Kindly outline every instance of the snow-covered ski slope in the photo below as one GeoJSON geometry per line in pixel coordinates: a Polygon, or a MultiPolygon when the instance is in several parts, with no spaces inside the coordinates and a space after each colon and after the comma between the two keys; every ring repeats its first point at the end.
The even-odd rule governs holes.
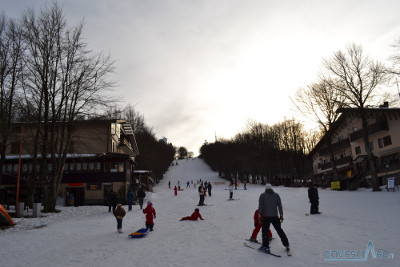
{"type": "MultiPolygon", "coordinates": [[[[271,243],[271,251],[283,256],[278,258],[263,254],[243,246],[243,240],[249,238],[253,229],[253,214],[258,205],[258,197],[264,190],[264,186],[248,184],[244,191],[242,183],[233,195],[239,201],[229,201],[228,184],[214,184],[223,181],[200,159],[194,160],[180,160],[178,166],[171,166],[164,178],[154,189],[154,193],[147,193],[148,199],[152,201],[157,214],[154,230],[147,237],[140,239],[128,239],[128,234],[144,227],[144,218],[138,205],[134,206],[132,212],[128,212],[123,221],[123,234],[117,234],[115,219],[105,206],[59,207],[62,213],[47,215],[43,218],[33,219],[23,218],[14,220],[18,223],[14,228],[0,231],[0,266],[186,266],[230,266],[400,266],[400,195],[398,191],[373,193],[368,190],[338,192],[327,189],[319,189],[321,215],[303,216],[310,211],[306,188],[295,188],[273,187],[280,195],[283,203],[284,219],[282,226],[288,237],[292,249],[293,257],[288,257],[274,229],[271,230],[275,238],[271,243]],[[205,203],[210,206],[198,207],[205,221],[178,221],[181,217],[190,215],[197,206],[199,199],[197,189],[186,188],[186,182],[200,180],[213,182],[212,196],[206,198],[205,203]],[[373,242],[376,258],[370,251],[366,261],[343,262],[350,257],[337,258],[338,254],[365,253],[369,240],[373,242]],[[173,188],[179,180],[183,189],[175,197],[173,188]],[[325,261],[334,257],[340,261],[325,261]],[[167,187],[171,180],[171,190],[167,187]]],[[[261,240],[261,232],[257,239],[261,240]]]]}

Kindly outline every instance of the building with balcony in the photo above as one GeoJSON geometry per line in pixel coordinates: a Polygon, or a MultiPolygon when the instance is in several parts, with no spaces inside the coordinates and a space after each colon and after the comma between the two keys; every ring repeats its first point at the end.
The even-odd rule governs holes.
{"type": "MultiPolygon", "coordinates": [[[[106,197],[111,190],[115,192],[122,203],[125,199],[127,189],[132,188],[135,181],[134,176],[135,158],[139,153],[132,127],[130,123],[124,120],[86,120],[76,122],[63,171],[63,177],[61,183],[59,195],[66,205],[79,205],[102,204],[106,202],[106,197]]],[[[20,134],[21,124],[14,124],[15,132],[10,138],[10,143],[3,147],[6,151],[6,157],[3,169],[3,178],[0,187],[0,202],[7,203],[15,201],[15,187],[18,170],[20,134]]],[[[24,186],[28,180],[32,181],[32,170],[33,132],[35,125],[24,122],[24,129],[21,160],[21,193],[22,199],[28,189],[24,186]]],[[[40,196],[43,187],[42,180],[38,176],[35,180],[35,189],[40,196]]],[[[49,157],[48,169],[50,172],[51,166],[49,157]]]]}
{"type": "MultiPolygon", "coordinates": [[[[371,173],[367,157],[367,153],[364,145],[361,119],[357,116],[357,109],[348,108],[337,111],[342,114],[331,129],[331,138],[330,142],[333,152],[341,189],[354,189],[360,186],[366,186],[371,185],[371,173]]],[[[387,177],[395,177],[399,183],[400,171],[400,108],[390,108],[386,104],[378,108],[367,109],[369,146],[372,150],[376,163],[379,180],[379,185],[385,185],[387,177]]],[[[313,170],[315,181],[325,186],[329,186],[333,179],[333,164],[327,143],[327,136],[325,135],[316,146],[310,154],[313,160],[313,170]]]]}

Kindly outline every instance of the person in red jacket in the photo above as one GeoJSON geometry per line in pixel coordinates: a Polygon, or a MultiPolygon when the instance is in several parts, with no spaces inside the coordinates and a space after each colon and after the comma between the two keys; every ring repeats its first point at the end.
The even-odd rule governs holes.
{"type": "Polygon", "coordinates": [[[191,220],[195,221],[199,219],[200,218],[202,220],[204,220],[201,215],[198,208],[196,208],[194,212],[193,212],[191,216],[184,217],[180,219],[180,221],[191,220]]]}
{"type": "Polygon", "coordinates": [[[177,187],[175,185],[174,190],[174,195],[177,196],[177,187]]]}
{"type": "MultiPolygon", "coordinates": [[[[259,232],[262,227],[262,223],[260,220],[260,218],[258,212],[258,208],[255,212],[253,217],[254,221],[254,227],[255,227],[252,233],[250,240],[252,242],[258,243],[257,238],[257,236],[259,232]]],[[[272,233],[270,229],[269,228],[268,235],[269,239],[272,240],[272,233]]]]}
{"type": "Polygon", "coordinates": [[[146,221],[145,223],[147,228],[151,231],[153,231],[154,224],[153,219],[153,217],[156,218],[156,212],[152,205],[152,202],[149,201],[147,204],[147,206],[143,211],[144,214],[146,214],[146,221]]]}

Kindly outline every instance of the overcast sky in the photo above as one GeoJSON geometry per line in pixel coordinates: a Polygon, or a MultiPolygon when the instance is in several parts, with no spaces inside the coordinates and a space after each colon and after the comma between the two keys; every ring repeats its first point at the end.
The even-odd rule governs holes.
{"type": "MultiPolygon", "coordinates": [[[[315,81],[323,59],[331,57],[334,51],[344,50],[349,43],[361,44],[366,54],[373,58],[384,62],[394,51],[391,46],[400,38],[400,1],[396,0],[295,0],[291,1],[279,0],[66,0],[61,2],[68,23],[71,27],[84,19],[84,35],[92,51],[109,53],[116,64],[117,71],[113,79],[118,81],[116,92],[124,101],[121,105],[130,104],[145,117],[147,124],[153,128],[158,138],[165,137],[176,146],[184,146],[196,155],[204,141],[215,142],[215,136],[229,138],[243,130],[248,119],[271,125],[287,118],[298,117],[294,112],[289,98],[299,87],[303,87],[315,81]]],[[[17,18],[29,7],[36,9],[43,7],[47,1],[37,0],[0,0],[0,10],[5,11],[7,17],[17,18]]]]}

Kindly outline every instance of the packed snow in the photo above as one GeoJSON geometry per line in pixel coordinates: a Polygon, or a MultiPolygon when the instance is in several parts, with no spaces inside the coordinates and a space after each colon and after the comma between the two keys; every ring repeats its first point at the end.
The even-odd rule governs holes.
{"type": "MultiPolygon", "coordinates": [[[[128,207],[124,206],[127,213],[123,220],[123,234],[117,233],[117,222],[106,206],[56,207],[62,212],[55,214],[45,214],[40,218],[16,218],[14,227],[0,231],[0,266],[186,266],[323,266],[400,266],[400,229],[399,224],[400,192],[372,192],[368,189],[351,192],[347,191],[332,191],[328,189],[319,189],[321,215],[304,216],[309,212],[310,206],[306,188],[272,187],[282,198],[284,217],[282,227],[288,237],[293,255],[288,258],[276,232],[272,229],[274,240],[270,243],[271,251],[283,257],[277,258],[243,246],[244,240],[249,238],[253,230],[253,215],[258,206],[259,195],[265,190],[262,184],[247,184],[247,191],[241,183],[233,195],[234,201],[229,201],[228,183],[211,170],[200,158],[193,160],[180,160],[178,166],[171,166],[164,178],[154,189],[153,193],[147,192],[146,200],[151,200],[157,213],[154,229],[148,236],[140,239],[129,238],[128,234],[145,226],[144,216],[138,205],[133,205],[133,211],[128,212],[128,207]],[[205,202],[208,206],[198,207],[205,221],[179,221],[181,217],[190,216],[197,206],[199,199],[197,189],[186,187],[186,182],[201,180],[213,183],[212,197],[207,196],[205,202]],[[350,259],[352,254],[369,251],[366,261],[327,261],[327,259],[350,259]],[[173,188],[179,180],[183,189],[175,197],[173,188]],[[366,250],[368,244],[373,244],[372,250],[366,250]],[[167,186],[170,180],[172,189],[167,186]]],[[[261,231],[257,237],[261,242],[261,231]]]]}

